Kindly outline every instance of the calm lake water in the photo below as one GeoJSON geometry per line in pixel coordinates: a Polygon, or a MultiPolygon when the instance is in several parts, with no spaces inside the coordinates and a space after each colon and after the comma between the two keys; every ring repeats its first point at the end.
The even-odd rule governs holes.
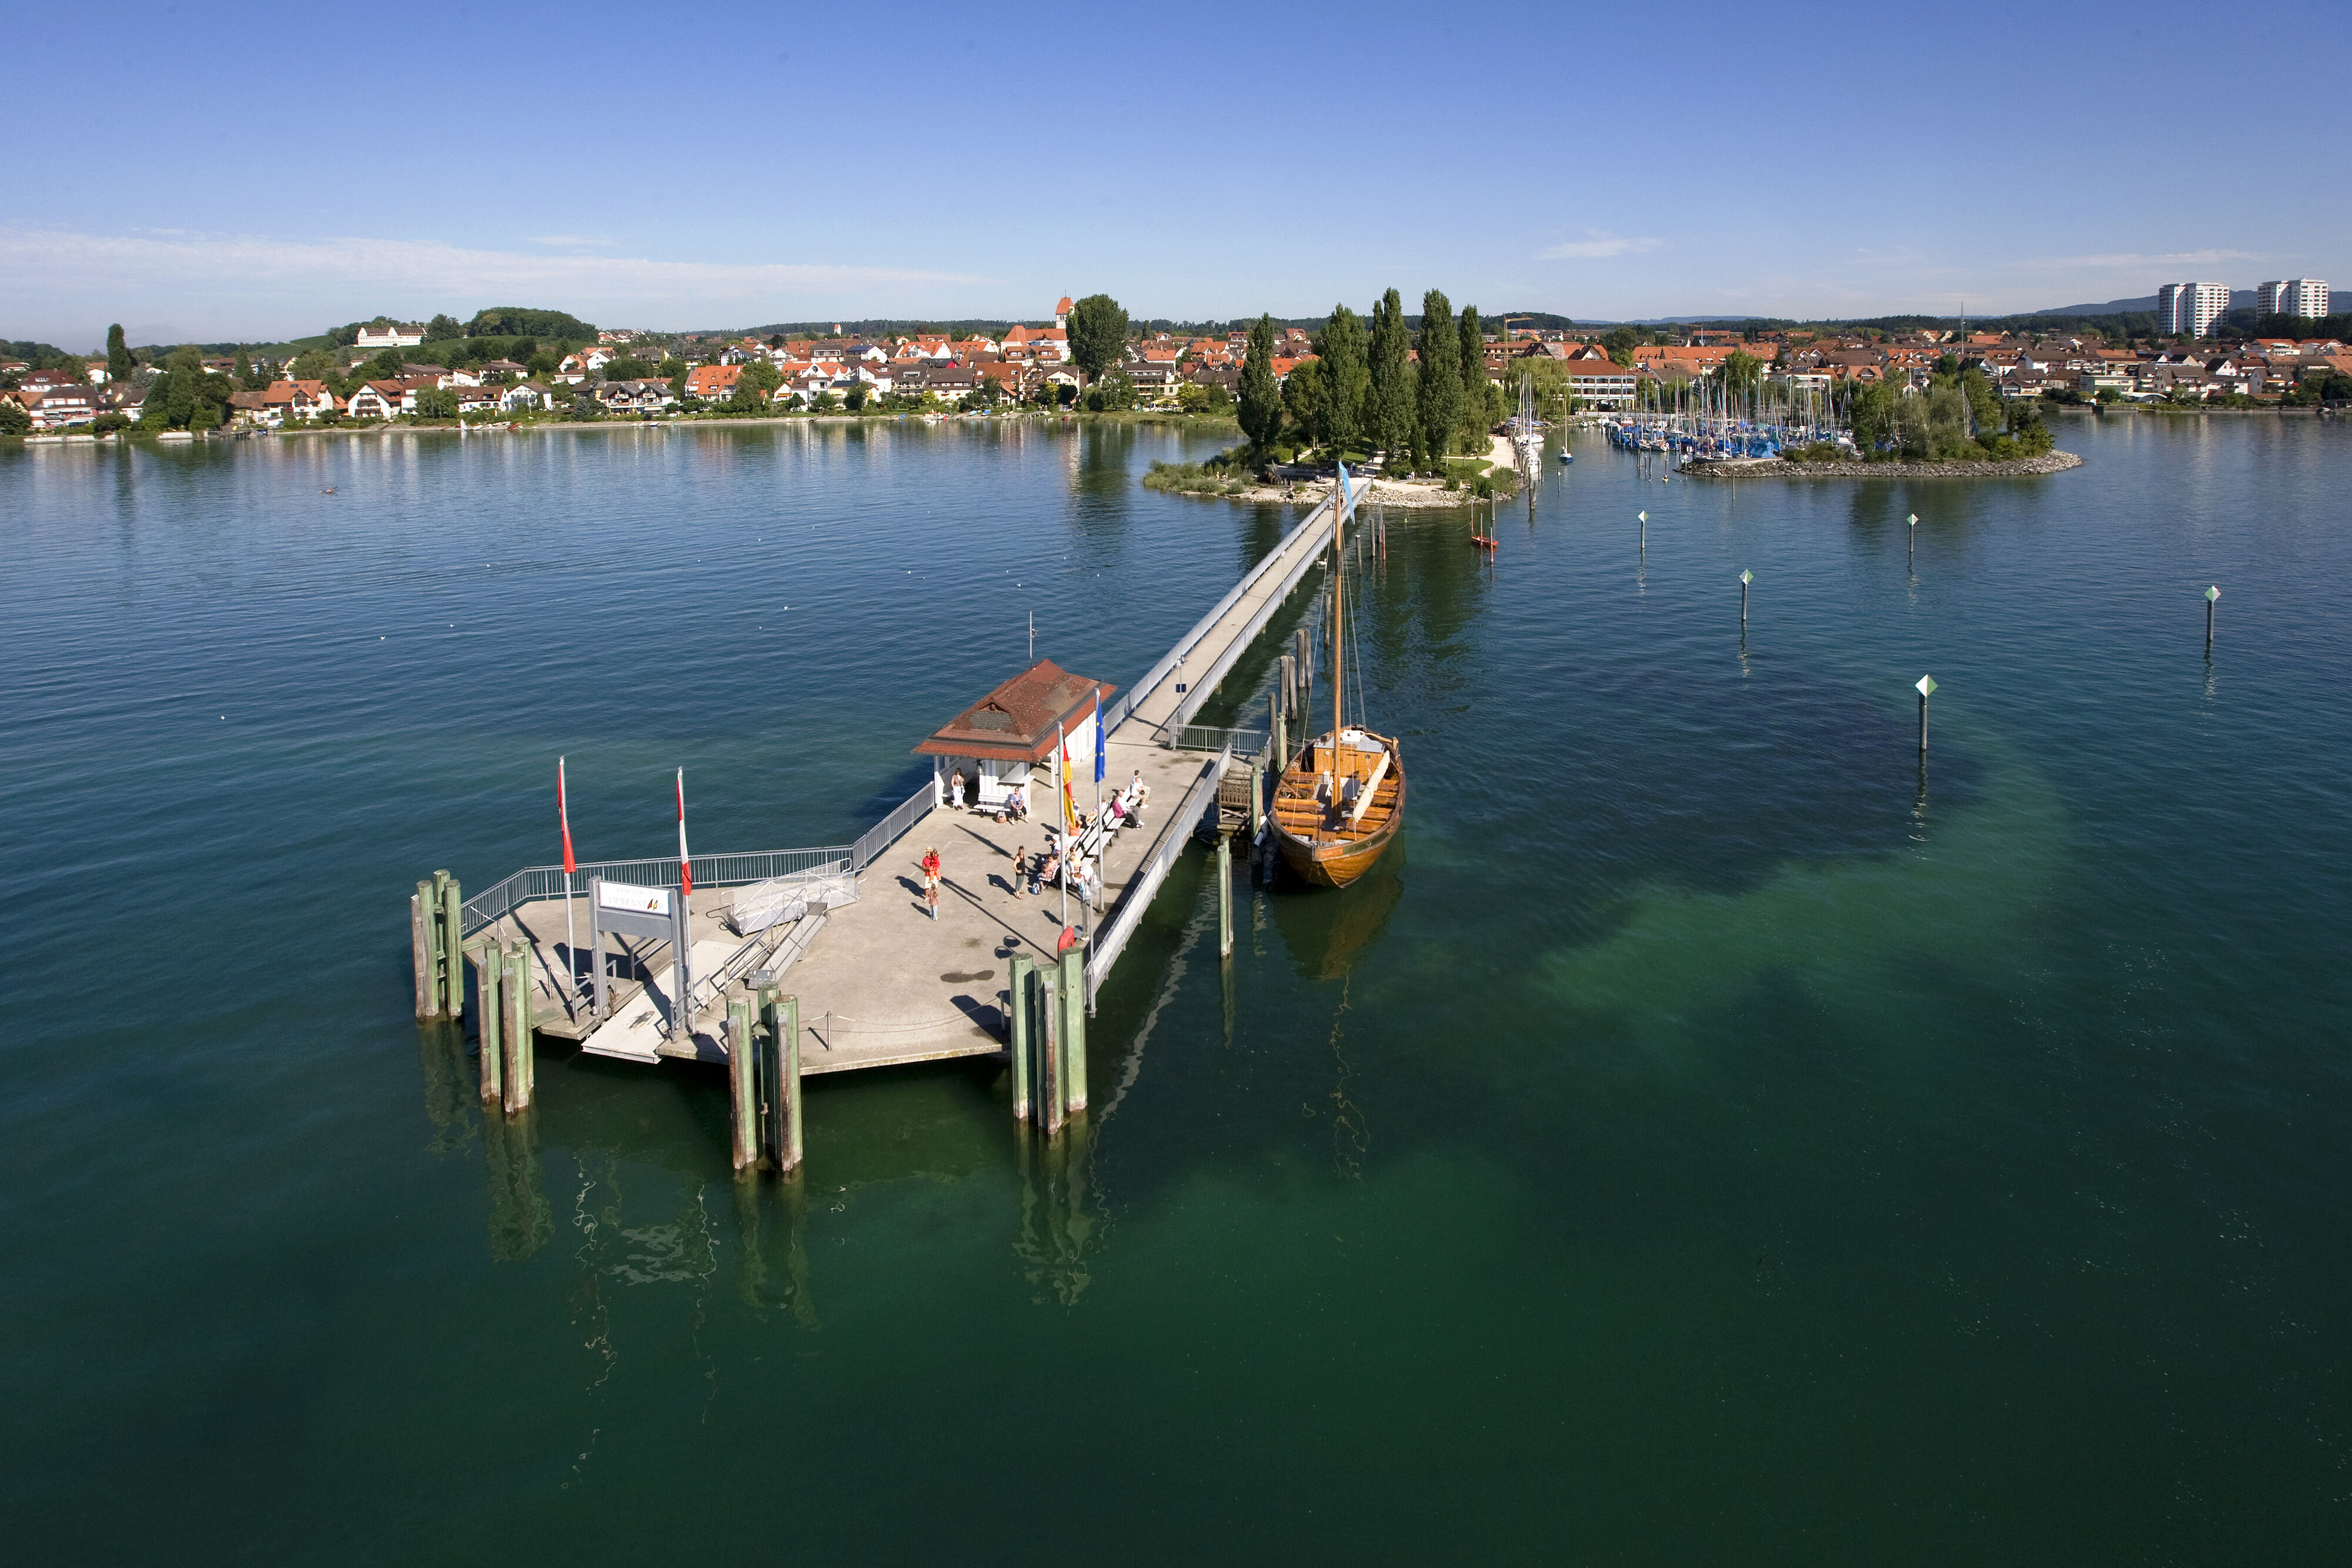
{"type": "Polygon", "coordinates": [[[583,857],[664,853],[681,765],[699,851],[845,842],[911,785],[919,737],[1037,653],[1123,685],[1280,536],[1279,513],[1142,491],[1143,465],[1208,446],[1160,430],[702,429],[0,453],[10,611],[0,625],[0,907],[9,977],[0,1123],[6,1520],[14,1560],[609,1561],[744,1552],[814,1561],[998,1561],[1062,1549],[1122,1561],[2308,1562],[2352,1557],[2352,979],[2349,429],[2305,419],[2068,419],[2058,427],[2083,470],[1982,485],[1648,483],[1593,437],[1501,518],[1490,569],[1458,516],[1398,517],[1365,595],[1361,666],[1376,725],[1401,734],[1415,786],[1408,832],[1374,878],[1341,895],[1241,888],[1239,951],[1222,973],[1202,857],[1186,861],[1103,995],[1085,1130],[1052,1161],[1014,1139],[1003,1072],[986,1061],[813,1082],[803,1184],[731,1180],[719,1075],[541,1055],[539,1106],[523,1125],[481,1124],[462,1043],[410,1019],[405,897],[436,866],[475,888],[555,855],[554,758],[565,752],[583,857]],[[1939,682],[1924,779],[1911,683],[1939,682]],[[2204,656],[2202,590],[2219,582],[2219,644],[2204,656]],[[1757,573],[1744,646],[1737,574],[1757,573]]]}

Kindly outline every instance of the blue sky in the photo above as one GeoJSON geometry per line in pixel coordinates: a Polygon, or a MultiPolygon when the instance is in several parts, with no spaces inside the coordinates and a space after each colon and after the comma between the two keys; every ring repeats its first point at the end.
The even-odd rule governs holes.
{"type": "Polygon", "coordinates": [[[2150,293],[2160,281],[2319,276],[2352,287],[2352,211],[2343,200],[2352,7],[2139,5],[1273,6],[411,5],[394,9],[186,3],[53,6],[8,0],[12,151],[0,173],[0,335],[87,348],[118,319],[136,341],[286,338],[362,317],[522,305],[566,308],[598,323],[680,329],[840,316],[1039,316],[1060,293],[1111,292],[1139,318],[1300,314],[1440,286],[1455,302],[1611,319],[1691,311],[1799,315],[2015,310],[2150,293]]]}

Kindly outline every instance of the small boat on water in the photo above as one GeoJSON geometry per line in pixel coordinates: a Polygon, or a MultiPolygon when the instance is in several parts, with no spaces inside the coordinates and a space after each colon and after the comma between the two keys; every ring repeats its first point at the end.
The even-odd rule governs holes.
{"type": "Polygon", "coordinates": [[[1396,836],[1403,821],[1406,783],[1397,739],[1345,721],[1345,529],[1353,506],[1344,465],[1340,471],[1341,507],[1335,527],[1329,596],[1332,711],[1333,728],[1306,742],[1283,770],[1267,825],[1282,858],[1302,879],[1317,885],[1344,888],[1369,872],[1396,836]]]}

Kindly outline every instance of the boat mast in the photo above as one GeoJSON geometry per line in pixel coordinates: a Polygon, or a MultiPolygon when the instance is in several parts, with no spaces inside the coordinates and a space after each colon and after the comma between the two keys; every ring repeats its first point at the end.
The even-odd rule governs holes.
{"type": "Polygon", "coordinates": [[[1339,758],[1344,724],[1342,684],[1344,661],[1340,652],[1344,632],[1344,527],[1347,517],[1348,483],[1343,463],[1339,470],[1339,485],[1334,529],[1334,566],[1331,587],[1333,607],[1331,645],[1332,687],[1334,721],[1332,766],[1333,779],[1333,800],[1336,804],[1339,784],[1339,758]]]}

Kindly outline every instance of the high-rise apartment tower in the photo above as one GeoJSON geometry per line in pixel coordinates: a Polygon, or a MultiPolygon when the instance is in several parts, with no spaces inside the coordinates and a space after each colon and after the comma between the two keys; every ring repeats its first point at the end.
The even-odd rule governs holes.
{"type": "Polygon", "coordinates": [[[2163,285],[2158,290],[2157,311],[2158,333],[2168,336],[2203,337],[2230,307],[2230,289],[2226,284],[2200,282],[2163,285]]]}
{"type": "Polygon", "coordinates": [[[2257,308],[2260,313],[2319,318],[2328,315],[2331,296],[2328,283],[2323,279],[2300,278],[2262,283],[2258,291],[2257,308]]]}

